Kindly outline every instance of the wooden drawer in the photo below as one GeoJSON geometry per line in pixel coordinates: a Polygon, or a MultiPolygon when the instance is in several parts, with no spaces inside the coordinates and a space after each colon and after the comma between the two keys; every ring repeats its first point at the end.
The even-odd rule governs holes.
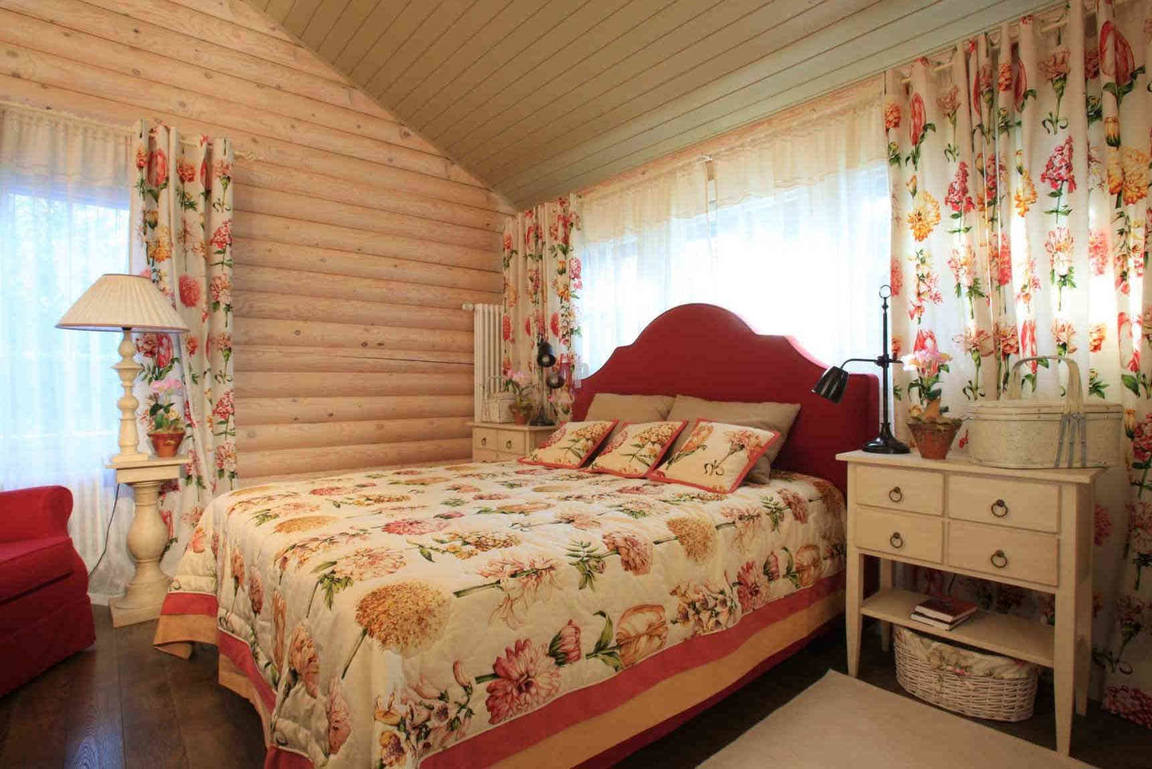
{"type": "Polygon", "coordinates": [[[943,554],[943,521],[939,519],[875,510],[858,508],[854,510],[853,524],[855,545],[861,548],[925,561],[940,562],[943,554]]]}
{"type": "Polygon", "coordinates": [[[529,433],[523,431],[505,430],[494,428],[482,428],[478,427],[473,429],[473,449],[505,452],[520,456],[529,451],[529,433]]]}
{"type": "Polygon", "coordinates": [[[941,515],[943,508],[943,474],[935,472],[870,466],[856,468],[855,485],[855,501],[861,504],[924,514],[941,515]]]}
{"type": "Polygon", "coordinates": [[[1059,487],[1052,484],[987,478],[979,476],[950,475],[947,483],[949,517],[979,522],[1051,532],[1059,531],[1059,487]]]}
{"type": "Polygon", "coordinates": [[[474,445],[472,456],[473,461],[480,462],[490,462],[503,461],[501,457],[497,451],[491,449],[481,448],[475,448],[474,445]]]}
{"type": "Polygon", "coordinates": [[[1029,532],[999,526],[953,521],[948,524],[947,565],[985,573],[995,577],[1006,577],[1048,585],[1058,585],[1058,537],[1048,534],[1029,532]]]}

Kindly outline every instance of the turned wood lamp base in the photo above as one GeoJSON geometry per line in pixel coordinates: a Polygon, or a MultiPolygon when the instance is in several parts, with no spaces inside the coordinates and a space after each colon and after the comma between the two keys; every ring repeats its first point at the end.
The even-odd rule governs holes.
{"type": "Polygon", "coordinates": [[[111,462],[108,466],[116,471],[116,482],[132,486],[134,493],[134,516],[127,538],[128,549],[135,563],[135,572],[123,596],[112,599],[109,604],[114,628],[150,620],[159,616],[171,579],[159,566],[169,536],[167,526],[160,516],[158,505],[159,490],[166,481],[178,479],[182,466],[188,462],[187,455],[169,458],[148,457],[141,460],[111,462]]]}

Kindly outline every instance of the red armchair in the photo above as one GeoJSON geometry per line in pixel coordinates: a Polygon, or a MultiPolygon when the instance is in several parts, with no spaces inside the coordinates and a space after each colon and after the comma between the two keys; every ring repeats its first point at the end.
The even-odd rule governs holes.
{"type": "Polygon", "coordinates": [[[0,661],[0,696],[13,689],[65,658],[91,645],[95,639],[91,605],[87,593],[88,580],[85,565],[73,546],[67,531],[67,522],[72,510],[72,495],[66,487],[50,486],[0,493],[0,661]]]}

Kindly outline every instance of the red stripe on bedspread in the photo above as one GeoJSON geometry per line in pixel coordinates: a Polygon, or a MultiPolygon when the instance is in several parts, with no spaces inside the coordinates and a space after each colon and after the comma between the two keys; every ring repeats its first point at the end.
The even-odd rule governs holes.
{"type": "MultiPolygon", "coordinates": [[[[493,764],[575,724],[607,712],[672,675],[703,665],[725,656],[738,648],[753,635],[769,625],[806,608],[843,587],[845,573],[841,572],[818,582],[810,588],[796,592],[772,602],[743,619],[734,627],[719,633],[693,637],[602,682],[570,693],[499,728],[492,729],[426,758],[421,764],[422,769],[469,769],[493,764]]],[[[736,687],[730,687],[710,702],[736,687]]],[[[645,743],[639,742],[631,750],[645,743]]]]}
{"type": "Polygon", "coordinates": [[[169,593],[162,604],[161,614],[174,615],[205,615],[214,618],[218,615],[218,601],[214,595],[193,593],[169,593]]]}

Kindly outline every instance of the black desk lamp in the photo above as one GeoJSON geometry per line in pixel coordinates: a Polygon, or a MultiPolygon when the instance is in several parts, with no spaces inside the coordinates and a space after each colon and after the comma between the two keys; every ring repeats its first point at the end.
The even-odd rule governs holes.
{"type": "MultiPolygon", "coordinates": [[[[556,389],[563,386],[564,382],[562,377],[556,372],[546,372],[556,364],[557,360],[552,347],[545,339],[541,338],[538,342],[536,361],[542,375],[542,384],[549,390],[556,389]]],[[[548,396],[546,392],[542,392],[542,399],[538,412],[530,423],[535,426],[547,426],[553,424],[547,413],[547,406],[548,396]]]]}
{"type": "Polygon", "coordinates": [[[882,337],[883,353],[875,358],[850,358],[839,366],[829,367],[822,375],[811,392],[834,403],[840,403],[848,383],[849,376],[843,367],[851,362],[870,362],[882,368],[882,418],[878,436],[861,447],[864,452],[884,454],[902,454],[909,453],[909,447],[892,434],[890,423],[889,399],[889,367],[899,360],[891,356],[888,332],[888,300],[891,295],[890,285],[883,285],[880,290],[879,295],[882,300],[882,337]]]}

